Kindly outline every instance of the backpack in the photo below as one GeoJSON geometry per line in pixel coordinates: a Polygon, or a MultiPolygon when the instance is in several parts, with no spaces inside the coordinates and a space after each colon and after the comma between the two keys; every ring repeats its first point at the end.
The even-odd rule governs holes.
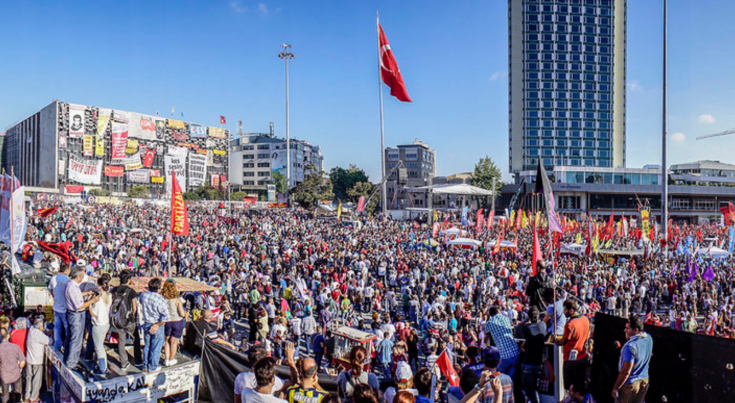
{"type": "Polygon", "coordinates": [[[351,400],[354,393],[354,387],[361,383],[368,384],[369,378],[368,373],[363,371],[357,378],[353,378],[351,371],[345,373],[347,377],[347,382],[345,385],[344,398],[351,400]]]}
{"type": "Polygon", "coordinates": [[[122,294],[116,290],[113,294],[113,297],[110,309],[110,320],[113,327],[131,333],[135,330],[136,324],[130,308],[128,305],[127,298],[131,289],[127,288],[122,294]]]}

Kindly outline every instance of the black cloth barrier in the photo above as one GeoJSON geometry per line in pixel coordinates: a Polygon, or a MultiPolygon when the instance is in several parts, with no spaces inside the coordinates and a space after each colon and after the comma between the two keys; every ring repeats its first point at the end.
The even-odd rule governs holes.
{"type": "MultiPolygon", "coordinates": [[[[685,403],[702,402],[702,403],[735,402],[735,340],[699,335],[667,328],[646,325],[645,329],[653,339],[653,354],[649,368],[650,387],[645,402],[685,403]]],[[[595,317],[593,362],[591,376],[591,390],[597,403],[613,403],[611,391],[618,374],[618,368],[621,349],[616,347],[616,340],[622,346],[626,341],[624,330],[626,319],[605,314],[597,313],[595,317]]]]}

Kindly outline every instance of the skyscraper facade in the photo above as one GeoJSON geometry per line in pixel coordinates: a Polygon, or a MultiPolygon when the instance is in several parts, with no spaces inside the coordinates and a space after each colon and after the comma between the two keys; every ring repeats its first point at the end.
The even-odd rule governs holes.
{"type": "Polygon", "coordinates": [[[626,0],[509,0],[509,158],[510,172],[516,174],[522,171],[535,169],[538,159],[549,169],[557,166],[625,167],[625,155],[626,0]]]}

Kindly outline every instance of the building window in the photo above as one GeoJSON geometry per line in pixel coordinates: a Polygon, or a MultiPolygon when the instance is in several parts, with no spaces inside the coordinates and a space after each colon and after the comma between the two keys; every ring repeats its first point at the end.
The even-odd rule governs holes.
{"type": "Polygon", "coordinates": [[[254,159],[254,155],[250,154],[245,154],[244,156],[243,154],[243,159],[248,160],[254,159]]]}
{"type": "Polygon", "coordinates": [[[259,173],[258,171],[258,176],[261,177],[266,177],[270,176],[270,172],[268,171],[260,171],[259,173]]]}
{"type": "Polygon", "coordinates": [[[263,145],[258,145],[257,148],[259,150],[269,150],[270,148],[271,147],[267,144],[263,145]]]}
{"type": "Polygon", "coordinates": [[[260,168],[266,168],[270,167],[270,163],[266,162],[262,162],[257,164],[257,166],[260,168]]]}
{"type": "Polygon", "coordinates": [[[259,159],[267,159],[271,156],[267,153],[260,153],[262,154],[258,154],[257,157],[259,159]]]}
{"type": "Polygon", "coordinates": [[[248,177],[255,177],[254,172],[243,172],[243,176],[248,177]]]}

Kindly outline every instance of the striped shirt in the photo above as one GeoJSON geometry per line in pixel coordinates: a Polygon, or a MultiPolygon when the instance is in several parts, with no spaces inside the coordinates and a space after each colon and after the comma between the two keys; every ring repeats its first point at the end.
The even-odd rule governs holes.
{"type": "MultiPolygon", "coordinates": [[[[509,403],[514,402],[513,383],[510,377],[504,374],[498,372],[493,375],[500,378],[503,391],[503,403],[509,403]]],[[[480,393],[480,395],[477,401],[479,403],[491,403],[494,401],[495,395],[489,382],[485,387],[480,393]]],[[[500,314],[495,316],[501,316],[500,314]]]]}
{"type": "Polygon", "coordinates": [[[319,390],[315,388],[304,388],[300,386],[296,385],[297,386],[290,386],[287,390],[286,396],[289,403],[320,403],[323,398],[327,393],[319,390]]]}

